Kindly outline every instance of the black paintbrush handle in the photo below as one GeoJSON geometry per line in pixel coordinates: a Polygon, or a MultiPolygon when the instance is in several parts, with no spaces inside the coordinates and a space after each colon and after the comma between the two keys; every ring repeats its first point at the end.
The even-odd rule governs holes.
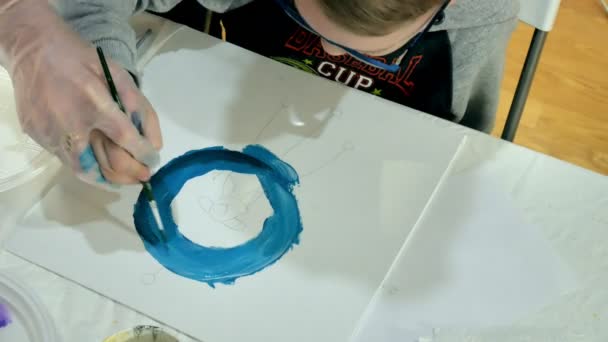
{"type": "MultiPolygon", "coordinates": [[[[103,51],[101,47],[97,47],[97,53],[99,57],[101,63],[105,78],[109,88],[111,95],[113,99],[117,104],[122,112],[128,115],[117,91],[106,60],[103,51]]],[[[151,186],[148,182],[140,182],[143,186],[145,195],[149,201],[154,201],[154,198],[151,186]]],[[[142,129],[141,122],[137,122],[136,126],[141,135],[142,133],[142,129]]]]}
{"type": "Polygon", "coordinates": [[[122,112],[126,114],[125,108],[120,98],[112,77],[106,60],[103,51],[101,47],[97,47],[97,51],[102,67],[111,95],[113,99],[117,104],[122,112]]]}

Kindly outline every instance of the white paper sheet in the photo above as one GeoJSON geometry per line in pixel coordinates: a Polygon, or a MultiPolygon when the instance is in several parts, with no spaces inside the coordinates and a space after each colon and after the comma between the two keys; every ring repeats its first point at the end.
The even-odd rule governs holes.
{"type": "Polygon", "coordinates": [[[410,237],[394,269],[370,306],[360,327],[357,341],[417,341],[422,337],[433,336],[434,329],[461,330],[467,329],[476,330],[509,326],[550,304],[575,287],[574,276],[539,229],[525,222],[523,215],[506,193],[500,192],[496,182],[478,169],[472,169],[448,177],[418,228],[410,237]]]}
{"type": "MultiPolygon", "coordinates": [[[[241,278],[232,286],[219,285],[215,288],[177,276],[161,267],[144,249],[134,230],[131,216],[137,188],[124,189],[119,194],[103,193],[65,176],[21,222],[19,230],[6,246],[10,251],[204,341],[347,341],[398,251],[461,142],[461,136],[438,128],[422,114],[281,65],[224,43],[184,30],[174,36],[164,50],[145,70],[143,89],[160,115],[165,144],[161,157],[164,163],[189,150],[218,145],[236,149],[252,143],[262,144],[294,167],[301,177],[301,185],[296,191],[304,226],[300,244],[275,264],[252,276],[241,278]]],[[[255,178],[215,172],[188,183],[176,200],[175,210],[186,234],[194,240],[226,246],[240,243],[255,234],[268,209],[255,178]]]]}

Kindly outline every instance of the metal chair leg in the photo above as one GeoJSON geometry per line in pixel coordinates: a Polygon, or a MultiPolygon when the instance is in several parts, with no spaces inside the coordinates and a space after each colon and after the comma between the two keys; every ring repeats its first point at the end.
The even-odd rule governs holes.
{"type": "Polygon", "coordinates": [[[531,87],[532,83],[548,33],[542,30],[536,29],[533,36],[532,40],[521,75],[519,80],[508,116],[502,134],[501,138],[508,141],[512,142],[514,138],[524,109],[531,87]]]}

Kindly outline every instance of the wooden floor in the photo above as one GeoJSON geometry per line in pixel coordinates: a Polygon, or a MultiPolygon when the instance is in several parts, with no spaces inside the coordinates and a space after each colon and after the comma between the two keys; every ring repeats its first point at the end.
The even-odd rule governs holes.
{"type": "MultiPolygon", "coordinates": [[[[532,149],[592,170],[608,176],[608,16],[598,0],[562,0],[561,8],[554,30],[550,33],[515,142],[532,149]]],[[[496,128],[493,135],[500,136],[533,30],[525,24],[520,24],[513,36],[508,52],[506,71],[501,93],[501,101],[496,128]]]]}

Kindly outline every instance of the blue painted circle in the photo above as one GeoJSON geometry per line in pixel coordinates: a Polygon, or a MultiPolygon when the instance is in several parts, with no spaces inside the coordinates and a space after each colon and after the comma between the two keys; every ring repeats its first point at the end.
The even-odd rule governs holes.
{"type": "Polygon", "coordinates": [[[232,284],[237,278],[258,272],[274,263],[299,242],[299,234],[303,230],[297,202],[292,188],[299,183],[297,172],[289,165],[259,145],[249,145],[241,152],[228,150],[222,147],[215,147],[192,151],[172,160],[158,171],[150,180],[165,229],[164,238],[154,222],[154,218],[144,193],[140,194],[135,206],[134,215],[135,226],[148,252],[167,269],[181,276],[207,283],[212,286],[216,283],[232,284]],[[190,179],[204,175],[212,170],[223,170],[246,174],[256,175],[274,212],[266,219],[258,236],[238,246],[227,248],[201,246],[193,242],[181,234],[173,219],[170,208],[171,203],[184,185],[190,179]]]}

